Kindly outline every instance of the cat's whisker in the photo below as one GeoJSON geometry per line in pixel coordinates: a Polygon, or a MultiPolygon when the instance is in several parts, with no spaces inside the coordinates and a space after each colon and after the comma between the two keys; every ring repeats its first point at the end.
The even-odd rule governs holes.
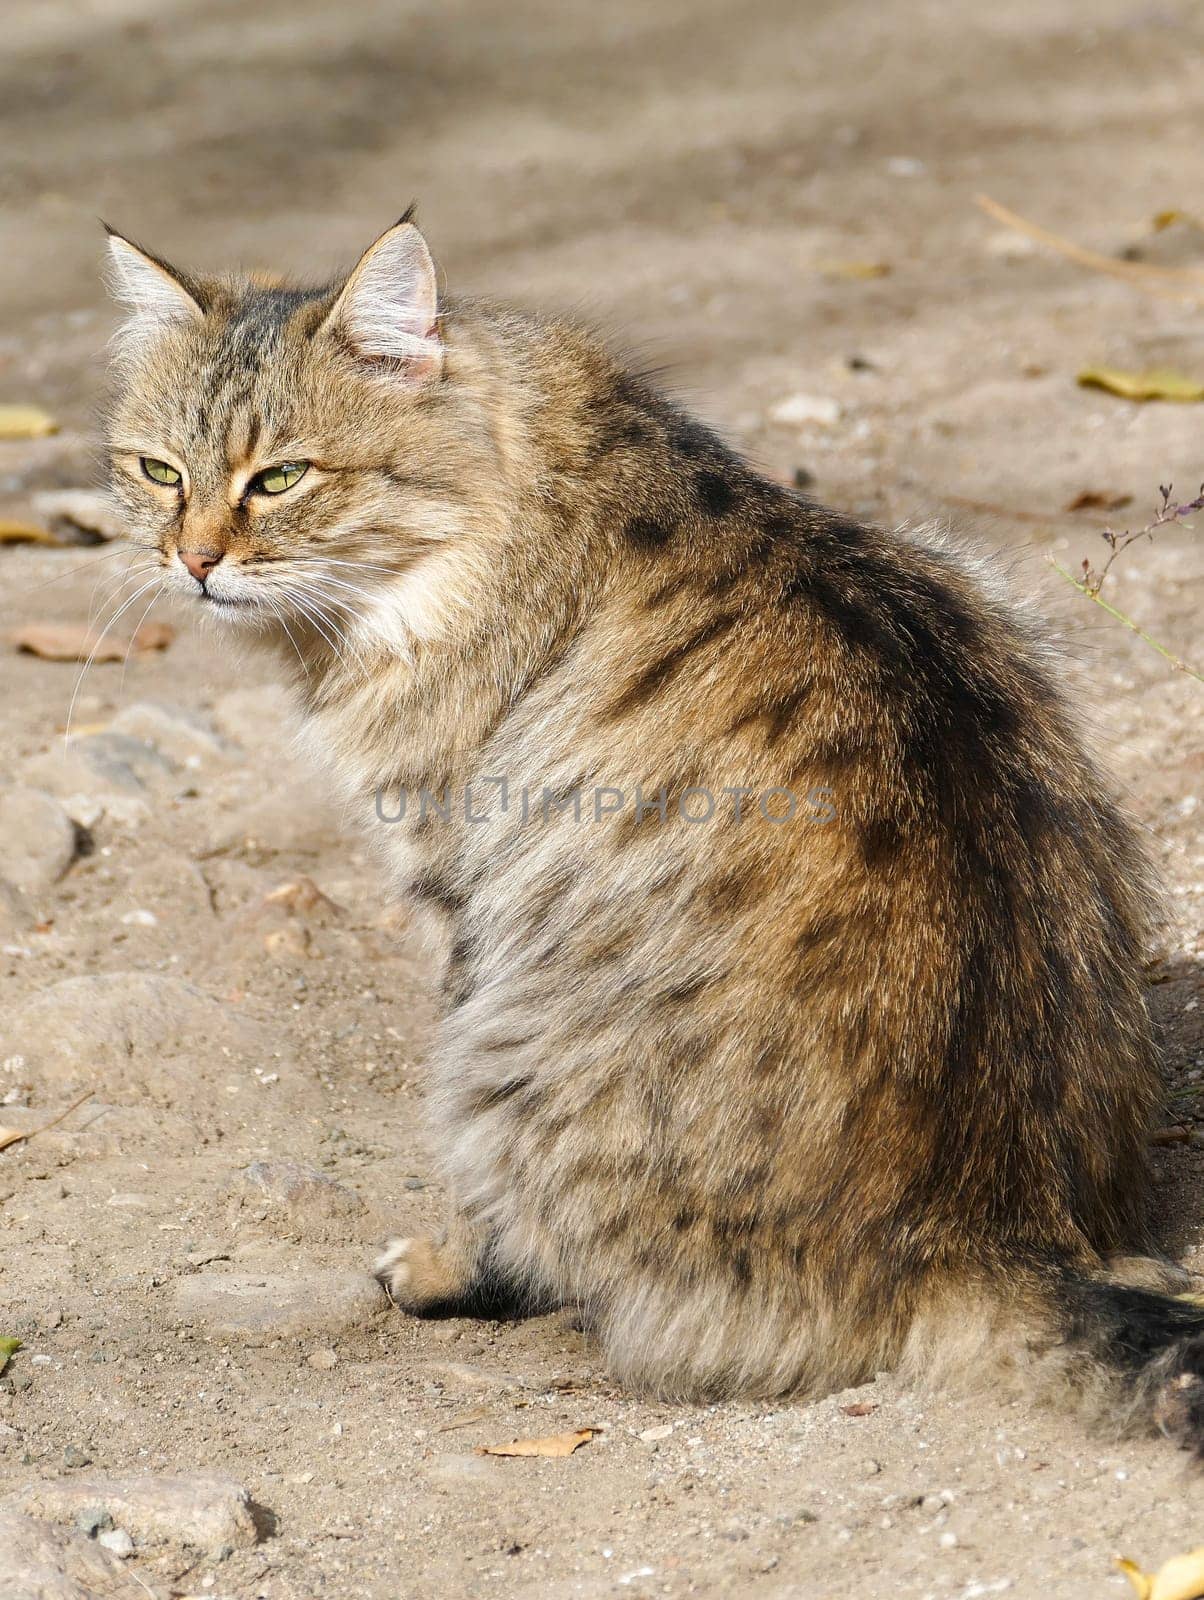
{"type": "MultiPolygon", "coordinates": [[[[339,652],[339,658],[345,665],[349,661],[367,681],[370,676],[368,661],[360,647],[344,628],[340,628],[338,617],[333,608],[338,603],[323,595],[316,594],[311,590],[305,591],[304,598],[311,607],[315,608],[334,631],[343,649],[339,652]]],[[[358,613],[352,612],[357,621],[362,621],[358,613]]]]}
{"type": "MultiPolygon", "coordinates": [[[[305,576],[308,587],[302,591],[310,595],[316,590],[332,608],[336,606],[347,613],[357,621],[366,625],[369,618],[342,592],[332,592],[327,586],[336,581],[320,575],[309,574],[305,576]]],[[[364,594],[363,598],[370,604],[374,601],[372,596],[364,594]]],[[[360,591],[350,590],[349,592],[359,597],[360,591]]],[[[340,591],[348,587],[340,586],[340,591]]]]}
{"type": "Polygon", "coordinates": [[[304,597],[291,589],[288,594],[288,599],[310,623],[325,641],[338,661],[344,662],[345,658],[339,647],[337,632],[333,638],[323,624],[323,621],[315,608],[316,603],[308,596],[304,597]]]}
{"type": "Polygon", "coordinates": [[[353,666],[367,683],[371,677],[371,668],[368,658],[359,642],[340,623],[334,608],[338,606],[359,624],[366,625],[366,619],[341,599],[315,594],[311,588],[303,596],[310,606],[316,608],[329,625],[336,633],[342,647],[339,657],[343,664],[353,666]]]}
{"type": "Polygon", "coordinates": [[[373,592],[360,585],[350,583],[346,580],[320,569],[316,571],[307,570],[304,576],[308,579],[316,578],[329,585],[359,596],[369,601],[373,601],[376,597],[373,592]]]}
{"type": "Polygon", "coordinates": [[[307,562],[313,560],[319,561],[326,565],[354,568],[384,573],[392,577],[402,576],[400,569],[361,561],[352,561],[322,556],[314,558],[306,558],[307,562]]]}
{"type": "MultiPolygon", "coordinates": [[[[160,561],[140,559],[138,551],[130,551],[126,565],[118,575],[105,570],[95,576],[89,599],[88,617],[89,625],[93,624],[96,618],[120,591],[125,584],[143,572],[148,572],[161,565],[160,561]],[[96,599],[99,591],[102,598],[96,599]]],[[[143,555],[149,555],[151,551],[144,551],[143,555]]]]}
{"type": "Polygon", "coordinates": [[[158,569],[158,562],[144,562],[137,565],[132,564],[105,586],[98,603],[97,592],[106,581],[104,577],[98,579],[94,585],[89,604],[88,620],[90,625],[94,620],[98,611],[102,612],[115,598],[126,584],[145,573],[158,569]]]}
{"type": "MultiPolygon", "coordinates": [[[[23,595],[32,595],[51,585],[64,581],[89,568],[129,553],[130,545],[124,542],[121,546],[73,566],[67,570],[56,574],[35,584],[30,585],[21,591],[23,595]]],[[[150,552],[154,550],[155,546],[140,544],[132,547],[150,552]]]]}
{"type": "Polygon", "coordinates": [[[123,692],[125,684],[129,660],[132,653],[137,635],[162,591],[163,580],[160,579],[159,587],[151,594],[151,598],[131,632],[129,642],[122,659],[122,669],[118,689],[119,694],[123,692]]]}
{"type": "Polygon", "coordinates": [[[367,618],[345,595],[360,597],[372,604],[375,598],[369,593],[323,573],[307,572],[296,576],[291,582],[287,578],[283,581],[289,584],[290,592],[303,594],[312,600],[320,595],[329,610],[336,608],[347,613],[361,623],[367,623],[367,618]]]}
{"type": "Polygon", "coordinates": [[[310,676],[310,669],[290,629],[282,608],[270,595],[265,594],[263,598],[265,606],[280,625],[289,641],[306,676],[310,676]]]}
{"type": "MultiPolygon", "coordinates": [[[[333,578],[330,573],[306,574],[309,581],[333,584],[354,594],[358,594],[372,606],[379,605],[379,590],[374,594],[367,590],[338,578],[333,578]]],[[[366,632],[371,632],[371,618],[356,610],[347,600],[338,600],[344,606],[366,632]]],[[[413,667],[413,657],[408,649],[399,641],[399,647],[406,661],[413,667]]],[[[299,566],[312,565],[304,560],[294,563],[299,566]]],[[[401,576],[398,572],[393,576],[401,576]]]]}
{"type": "Polygon", "coordinates": [[[319,578],[326,583],[360,596],[370,603],[375,603],[379,596],[379,591],[375,594],[359,585],[352,584],[345,580],[322,570],[318,563],[303,560],[295,563],[296,566],[308,568],[304,576],[311,579],[319,578]],[[319,570],[315,573],[308,569],[319,565],[319,570]]]}
{"type": "Polygon", "coordinates": [[[64,733],[64,743],[69,744],[74,711],[82,685],[102,643],[121,616],[143,595],[162,582],[161,575],[156,574],[126,599],[110,619],[96,639],[77,678],[69,704],[64,733]]]}

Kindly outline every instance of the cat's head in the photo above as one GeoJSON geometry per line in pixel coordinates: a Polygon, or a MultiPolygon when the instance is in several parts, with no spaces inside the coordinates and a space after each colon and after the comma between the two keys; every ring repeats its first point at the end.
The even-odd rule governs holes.
{"type": "Polygon", "coordinates": [[[456,481],[469,445],[454,426],[433,262],[409,214],[371,246],[345,281],[324,289],[296,289],[259,278],[204,279],[180,272],[115,233],[109,239],[111,286],[129,314],[115,342],[117,383],[107,429],[112,484],[135,541],[159,567],[164,586],[229,619],[287,626],[317,640],[363,627],[384,632],[406,574],[445,540],[455,521],[456,481]]]}

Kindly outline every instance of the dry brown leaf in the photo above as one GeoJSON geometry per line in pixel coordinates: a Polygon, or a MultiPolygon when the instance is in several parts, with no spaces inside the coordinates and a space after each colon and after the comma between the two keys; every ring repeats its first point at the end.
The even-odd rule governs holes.
{"type": "Polygon", "coordinates": [[[0,518],[0,544],[9,544],[32,543],[53,546],[57,546],[61,543],[50,531],[39,526],[0,518]]]}
{"type": "Polygon", "coordinates": [[[30,1140],[60,1124],[77,1108],[93,1096],[94,1090],[88,1090],[82,1094],[62,1111],[52,1118],[33,1128],[21,1130],[0,1126],[0,1151],[23,1140],[30,1140]]]}
{"type": "Polygon", "coordinates": [[[509,1457],[568,1457],[602,1431],[596,1427],[587,1427],[570,1432],[539,1438],[520,1439],[504,1444],[477,1447],[476,1454],[509,1457]]]}
{"type": "Polygon", "coordinates": [[[1163,400],[1178,403],[1192,403],[1204,400],[1204,383],[1169,369],[1155,369],[1139,372],[1100,367],[1090,367],[1078,372],[1076,380],[1080,386],[1098,388],[1127,399],[1138,401],[1163,400]]]}
{"type": "Polygon", "coordinates": [[[305,913],[318,909],[341,913],[342,909],[323,892],[310,877],[303,875],[296,879],[283,883],[263,896],[263,906],[282,906],[288,914],[305,913]]]}
{"type": "Polygon", "coordinates": [[[44,437],[58,431],[59,424],[47,413],[35,405],[0,405],[0,440],[20,440],[44,437]]]}
{"type": "Polygon", "coordinates": [[[855,1418],[861,1418],[871,1415],[880,1408],[878,1403],[864,1402],[851,1403],[853,1404],[844,1405],[839,1408],[843,1415],[855,1418]]]}
{"type": "Polygon", "coordinates": [[[1068,502],[1064,509],[1068,512],[1087,510],[1111,511],[1120,509],[1130,504],[1133,497],[1129,494],[1087,489],[1081,491],[1068,502]]]}
{"type": "Polygon", "coordinates": [[[91,653],[93,662],[123,661],[130,654],[138,655],[166,648],[174,638],[175,630],[168,624],[156,622],[140,626],[132,637],[112,632],[102,638],[82,624],[41,623],[28,625],[14,632],[13,641],[19,650],[48,660],[87,661],[91,653]]]}

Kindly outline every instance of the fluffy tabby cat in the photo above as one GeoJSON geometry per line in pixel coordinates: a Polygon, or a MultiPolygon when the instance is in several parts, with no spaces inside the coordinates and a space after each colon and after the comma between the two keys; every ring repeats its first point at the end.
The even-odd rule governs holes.
{"type": "Polygon", "coordinates": [[[398,1304],[419,1314],[560,1301],[579,1306],[621,1380],[667,1396],[817,1394],[895,1366],[911,1377],[1025,1367],[1040,1388],[1105,1389],[1110,1412],[1156,1422],[1191,1449],[1204,1443],[1204,1310],[1162,1292],[1175,1281],[1146,1256],[1144,1139],[1160,1088],[1140,969],[1151,896],[1135,840],[1092,769],[1032,627],[948,547],[851,522],[762,477],[574,326],[438,295],[430,253],[408,214],[334,287],[186,275],[114,234],[109,244],[116,292],[128,305],[108,436],[115,492],[164,585],[274,646],[318,752],[384,852],[396,884],[447,928],[446,1007],[430,1064],[431,1139],[453,1203],[445,1238],[394,1240],[377,1269],[398,1304]]]}

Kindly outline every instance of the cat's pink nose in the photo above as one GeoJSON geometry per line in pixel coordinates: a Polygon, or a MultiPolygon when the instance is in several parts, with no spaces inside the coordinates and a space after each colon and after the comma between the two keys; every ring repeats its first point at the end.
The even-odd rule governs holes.
{"type": "Polygon", "coordinates": [[[201,551],[187,551],[180,549],[178,553],[181,561],[192,576],[199,582],[203,584],[209,573],[222,559],[222,553],[213,554],[201,551]]]}

